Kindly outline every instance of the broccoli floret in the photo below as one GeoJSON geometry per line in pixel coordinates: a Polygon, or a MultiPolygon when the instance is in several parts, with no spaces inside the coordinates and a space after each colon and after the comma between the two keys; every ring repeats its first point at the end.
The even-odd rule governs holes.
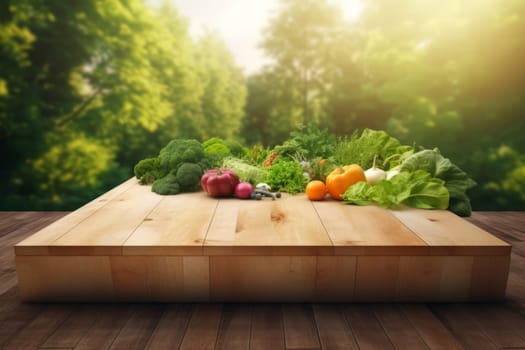
{"type": "Polygon", "coordinates": [[[171,172],[169,174],[161,178],[154,181],[152,187],[152,191],[162,195],[170,195],[179,194],[181,191],[179,183],[178,183],[176,175],[171,172]]]}
{"type": "Polygon", "coordinates": [[[153,183],[152,187],[152,191],[163,195],[194,191],[198,189],[200,184],[200,180],[204,170],[208,168],[209,160],[201,145],[197,140],[189,139],[174,139],[167,144],[160,152],[158,157],[145,159],[138,162],[134,169],[135,174],[141,184],[146,184],[153,183]]]}
{"type": "Polygon", "coordinates": [[[233,155],[237,157],[241,157],[245,155],[245,150],[242,145],[238,142],[234,140],[224,140],[217,137],[213,137],[202,143],[202,145],[206,154],[211,155],[215,155],[223,157],[233,155]]]}
{"type": "Polygon", "coordinates": [[[160,166],[160,162],[158,158],[154,157],[155,158],[147,158],[140,161],[135,165],[134,169],[134,173],[137,178],[140,184],[149,184],[153,183],[157,179],[162,178],[165,174],[162,173],[160,166]]]}
{"type": "Polygon", "coordinates": [[[183,163],[178,169],[176,173],[176,180],[180,186],[182,192],[194,191],[199,188],[201,176],[203,175],[203,171],[201,167],[197,164],[193,163],[183,163]]]}
{"type": "Polygon", "coordinates": [[[191,139],[174,139],[167,144],[160,152],[159,156],[161,168],[170,171],[177,168],[181,164],[185,162],[194,163],[200,163],[205,157],[204,151],[201,145],[197,140],[191,139]]]}
{"type": "Polygon", "coordinates": [[[205,153],[209,155],[226,156],[231,155],[230,149],[224,144],[222,143],[217,143],[210,145],[205,148],[205,153]]]}
{"type": "Polygon", "coordinates": [[[224,158],[231,155],[231,151],[229,147],[228,147],[223,139],[217,137],[213,137],[202,143],[204,151],[208,158],[210,162],[212,167],[218,167],[224,158]]]}

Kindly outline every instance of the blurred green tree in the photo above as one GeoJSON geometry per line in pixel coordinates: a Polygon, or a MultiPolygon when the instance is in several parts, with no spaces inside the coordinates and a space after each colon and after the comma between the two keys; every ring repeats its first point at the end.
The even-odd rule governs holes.
{"type": "Polygon", "coordinates": [[[244,109],[246,97],[246,86],[242,72],[235,64],[233,57],[221,39],[211,32],[207,32],[197,41],[195,60],[202,91],[200,107],[203,125],[199,127],[199,135],[200,139],[206,139],[214,136],[229,139],[237,136],[241,125],[241,120],[244,115],[244,109]]]}
{"type": "Polygon", "coordinates": [[[220,130],[227,137],[237,136],[243,111],[245,89],[242,75],[221,41],[208,35],[196,44],[189,38],[186,21],[167,0],[157,8],[146,5],[142,0],[102,0],[79,2],[21,0],[3,2],[0,20],[0,143],[1,150],[0,208],[72,208],[115,185],[131,175],[131,169],[138,160],[153,155],[172,138],[181,137],[207,138],[210,130],[220,130]]]}
{"type": "Polygon", "coordinates": [[[326,116],[325,109],[326,97],[331,89],[331,82],[329,78],[332,73],[332,65],[328,63],[332,58],[336,46],[344,28],[344,22],[340,10],[326,0],[282,0],[280,10],[270,21],[265,31],[261,46],[269,56],[275,60],[270,73],[282,80],[281,84],[276,85],[274,89],[281,86],[287,90],[288,106],[292,115],[298,108],[302,118],[301,122],[305,124],[322,121],[326,116]]]}

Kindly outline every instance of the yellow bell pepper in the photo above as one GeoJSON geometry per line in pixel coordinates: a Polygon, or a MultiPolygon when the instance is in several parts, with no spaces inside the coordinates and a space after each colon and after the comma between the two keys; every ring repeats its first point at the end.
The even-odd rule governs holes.
{"type": "Polygon", "coordinates": [[[343,200],[342,196],[349,187],[354,184],[360,181],[366,181],[364,170],[360,166],[356,164],[348,165],[334,169],[326,178],[326,183],[327,189],[331,197],[337,200],[343,200]]]}

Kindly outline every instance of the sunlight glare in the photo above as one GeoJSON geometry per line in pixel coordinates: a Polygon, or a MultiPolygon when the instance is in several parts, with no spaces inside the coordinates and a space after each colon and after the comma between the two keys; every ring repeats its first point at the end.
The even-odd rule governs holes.
{"type": "Polygon", "coordinates": [[[334,0],[334,3],[339,6],[342,10],[343,16],[347,21],[352,22],[359,18],[364,9],[364,3],[360,0],[334,0]]]}

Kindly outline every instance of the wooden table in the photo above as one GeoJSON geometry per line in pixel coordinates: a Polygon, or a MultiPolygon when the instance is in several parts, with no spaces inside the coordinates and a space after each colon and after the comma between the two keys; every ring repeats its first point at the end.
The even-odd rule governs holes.
{"type": "Polygon", "coordinates": [[[486,303],[308,303],[304,304],[288,303],[117,303],[21,303],[15,267],[14,245],[68,214],[67,212],[0,212],[0,349],[195,349],[199,348],[218,349],[397,349],[525,349],[525,216],[525,212],[478,212],[466,220],[512,244],[512,255],[506,295],[502,301],[486,303]]]}
{"type": "Polygon", "coordinates": [[[131,179],[24,240],[15,246],[17,272],[21,298],[27,301],[328,301],[465,301],[496,300],[504,297],[509,269],[511,245],[449,212],[408,209],[392,211],[372,206],[349,206],[335,201],[309,202],[304,195],[293,196],[287,195],[277,200],[254,201],[231,199],[212,199],[201,192],[171,196],[160,196],[151,192],[149,186],[140,186],[135,179],[131,179]]]}

